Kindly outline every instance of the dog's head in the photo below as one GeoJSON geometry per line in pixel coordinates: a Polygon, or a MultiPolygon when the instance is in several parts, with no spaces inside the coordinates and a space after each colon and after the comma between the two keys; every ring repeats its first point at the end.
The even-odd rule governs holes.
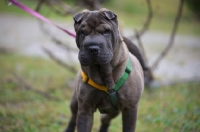
{"type": "Polygon", "coordinates": [[[82,66],[88,66],[91,64],[106,64],[110,62],[112,60],[113,56],[113,48],[118,44],[119,38],[118,24],[117,17],[113,12],[106,9],[101,9],[98,11],[93,11],[85,10],[80,13],[77,13],[74,17],[74,26],[76,33],[76,42],[79,49],[79,60],[82,66]]]}

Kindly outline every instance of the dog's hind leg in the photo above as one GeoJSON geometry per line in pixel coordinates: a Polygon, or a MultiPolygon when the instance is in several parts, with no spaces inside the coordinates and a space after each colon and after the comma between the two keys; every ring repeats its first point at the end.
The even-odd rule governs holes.
{"type": "Polygon", "coordinates": [[[102,114],[101,117],[101,122],[100,131],[98,132],[108,132],[108,128],[112,119],[116,117],[119,113],[118,109],[117,111],[112,112],[114,113],[108,114],[102,114]]]}
{"type": "Polygon", "coordinates": [[[76,122],[78,107],[78,102],[76,98],[75,97],[75,92],[72,98],[70,106],[72,115],[67,127],[65,131],[63,132],[75,132],[76,122]]]}

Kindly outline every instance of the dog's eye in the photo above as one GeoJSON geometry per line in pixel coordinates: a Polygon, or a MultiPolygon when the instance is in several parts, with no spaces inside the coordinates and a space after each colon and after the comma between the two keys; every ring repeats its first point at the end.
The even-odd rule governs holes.
{"type": "Polygon", "coordinates": [[[109,35],[110,32],[107,28],[103,33],[103,35],[109,35]]]}
{"type": "Polygon", "coordinates": [[[85,36],[84,31],[82,29],[80,32],[81,35],[85,36]]]}

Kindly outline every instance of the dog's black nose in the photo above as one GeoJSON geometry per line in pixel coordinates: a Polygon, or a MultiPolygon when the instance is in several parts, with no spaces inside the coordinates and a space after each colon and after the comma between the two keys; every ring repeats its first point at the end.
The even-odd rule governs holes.
{"type": "Polygon", "coordinates": [[[100,47],[98,46],[90,46],[89,48],[88,46],[89,54],[92,55],[98,56],[100,52],[100,47]]]}

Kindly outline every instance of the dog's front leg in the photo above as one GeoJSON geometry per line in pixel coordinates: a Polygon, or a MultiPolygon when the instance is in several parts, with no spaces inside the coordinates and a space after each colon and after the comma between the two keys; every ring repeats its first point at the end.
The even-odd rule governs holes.
{"type": "Polygon", "coordinates": [[[109,92],[112,88],[114,88],[115,85],[112,74],[112,68],[110,64],[108,63],[109,64],[101,65],[101,68],[100,68],[104,81],[105,84],[108,89],[109,92]]]}
{"type": "Polygon", "coordinates": [[[93,111],[89,109],[86,107],[88,109],[86,109],[81,106],[80,106],[78,111],[77,122],[77,131],[80,132],[91,132],[92,127],[93,123],[93,111]]]}
{"type": "Polygon", "coordinates": [[[123,132],[135,132],[135,128],[137,119],[137,106],[138,105],[131,107],[133,108],[128,107],[130,108],[125,108],[122,112],[123,127],[123,132]]]}

